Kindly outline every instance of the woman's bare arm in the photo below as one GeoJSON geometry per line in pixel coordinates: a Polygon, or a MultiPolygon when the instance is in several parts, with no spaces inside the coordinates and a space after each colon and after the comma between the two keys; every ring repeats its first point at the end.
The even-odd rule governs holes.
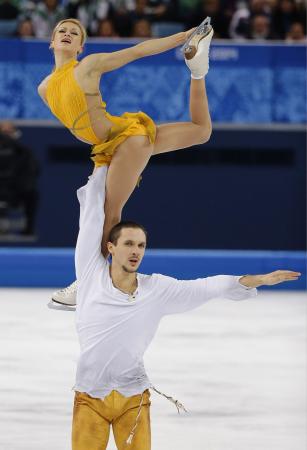
{"type": "Polygon", "coordinates": [[[49,108],[48,101],[47,103],[46,96],[47,84],[50,77],[50,75],[48,75],[40,84],[37,89],[38,91],[38,93],[48,108],[49,108]]]}
{"type": "Polygon", "coordinates": [[[82,61],[83,68],[88,72],[99,72],[100,74],[117,69],[133,61],[144,57],[153,55],[164,52],[183,44],[191,33],[195,30],[194,29],[186,32],[181,32],[164,38],[152,39],[142,42],[132,47],[122,50],[110,53],[99,53],[90,55],[84,58],[82,61]]]}

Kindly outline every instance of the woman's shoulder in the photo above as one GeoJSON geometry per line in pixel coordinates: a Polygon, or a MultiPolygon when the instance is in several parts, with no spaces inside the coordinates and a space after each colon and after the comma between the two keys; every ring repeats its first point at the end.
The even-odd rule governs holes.
{"type": "Polygon", "coordinates": [[[44,78],[41,82],[38,87],[38,91],[42,90],[41,91],[46,89],[47,87],[48,82],[52,75],[53,74],[50,74],[44,78]]]}
{"type": "Polygon", "coordinates": [[[46,95],[48,82],[50,79],[52,74],[50,74],[44,78],[38,86],[37,91],[38,89],[38,93],[42,99],[46,102],[46,95]]]}

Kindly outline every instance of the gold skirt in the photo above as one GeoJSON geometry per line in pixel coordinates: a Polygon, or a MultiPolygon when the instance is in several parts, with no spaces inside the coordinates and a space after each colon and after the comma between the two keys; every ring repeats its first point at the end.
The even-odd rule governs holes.
{"type": "Polygon", "coordinates": [[[91,152],[91,158],[95,164],[95,167],[99,167],[103,165],[110,164],[113,155],[119,145],[130,136],[140,135],[141,136],[148,136],[151,144],[155,143],[156,133],[156,126],[153,120],[146,114],[140,111],[136,113],[124,113],[121,117],[113,116],[106,112],[106,116],[113,124],[110,130],[107,138],[104,142],[94,145],[91,152]]]}

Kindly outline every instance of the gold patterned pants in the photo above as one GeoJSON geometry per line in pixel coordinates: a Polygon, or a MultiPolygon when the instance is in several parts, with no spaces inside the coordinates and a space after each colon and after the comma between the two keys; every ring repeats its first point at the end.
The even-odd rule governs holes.
{"type": "Polygon", "coordinates": [[[151,450],[150,409],[150,394],[149,390],[144,391],[143,395],[135,395],[130,397],[126,397],[114,390],[103,399],[92,398],[85,393],[75,392],[72,432],[72,450],[106,450],[109,438],[111,424],[116,445],[118,450],[151,450]],[[133,436],[130,444],[126,443],[131,437],[131,431],[133,436]]]}

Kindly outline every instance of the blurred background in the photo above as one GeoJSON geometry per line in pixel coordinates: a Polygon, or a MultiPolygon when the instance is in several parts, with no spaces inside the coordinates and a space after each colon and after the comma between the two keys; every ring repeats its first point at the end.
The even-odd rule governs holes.
{"type": "MultiPolygon", "coordinates": [[[[85,183],[92,167],[89,157],[90,147],[79,142],[56,121],[37,94],[37,85],[53,68],[52,54],[48,48],[51,30],[63,17],[76,17],[85,25],[90,37],[83,54],[114,51],[135,44],[141,39],[165,36],[194,27],[207,15],[211,16],[215,32],[210,57],[210,69],[206,82],[214,132],[209,143],[173,153],[154,157],[145,171],[141,185],[129,201],[124,211],[124,218],[138,220],[148,228],[150,249],[193,249],[209,251],[225,251],[215,257],[222,263],[216,268],[223,271],[230,269],[225,262],[234,249],[245,253],[244,264],[257,260],[262,263],[278,256],[277,264],[284,264],[283,256],[291,257],[295,271],[298,257],[303,265],[306,237],[306,3],[300,0],[55,0],[0,0],[0,245],[6,248],[15,247],[14,259],[19,260],[16,248],[74,248],[78,226],[78,205],[75,194],[76,189],[85,183]]],[[[179,48],[157,56],[145,58],[102,77],[101,90],[110,114],[142,110],[151,116],[157,123],[189,120],[189,74],[179,48]]],[[[73,277],[72,251],[68,249],[66,271],[61,270],[51,283],[60,284],[73,277]]],[[[1,284],[10,284],[3,268],[1,284]]],[[[205,274],[213,274],[215,270],[206,265],[205,274]]],[[[171,274],[188,275],[174,269],[171,274]]],[[[306,286],[303,278],[299,287],[306,286]]],[[[258,269],[252,264],[248,270],[258,269]]],[[[9,258],[6,249],[3,258],[9,258]]]]}
{"type": "MultiPolygon", "coordinates": [[[[283,268],[302,272],[301,280],[260,291],[259,296],[247,302],[214,301],[199,310],[163,321],[156,339],[146,355],[145,362],[154,385],[185,403],[190,415],[180,417],[158,396],[152,396],[153,450],[260,450],[302,450],[306,448],[306,116],[306,3],[300,0],[0,0],[0,343],[0,447],[6,450],[69,450],[73,382],[78,351],[73,314],[51,311],[46,308],[53,291],[72,282],[75,278],[73,257],[78,228],[78,204],[75,193],[91,172],[90,147],[79,142],[55,120],[37,94],[37,86],[52,69],[54,63],[49,47],[50,34],[56,23],[65,17],[76,17],[85,25],[89,35],[84,54],[115,51],[149,38],[160,37],[186,30],[199,24],[207,15],[211,17],[215,32],[210,55],[210,69],[206,82],[214,133],[207,144],[152,158],[143,175],[142,181],[126,205],[123,217],[141,222],[149,230],[149,248],[140,270],[145,273],[159,272],[182,278],[194,278],[220,274],[264,273],[283,268]]],[[[158,123],[189,120],[189,72],[179,48],[157,56],[145,58],[102,77],[100,90],[111,114],[143,110],[158,123]]]]}

